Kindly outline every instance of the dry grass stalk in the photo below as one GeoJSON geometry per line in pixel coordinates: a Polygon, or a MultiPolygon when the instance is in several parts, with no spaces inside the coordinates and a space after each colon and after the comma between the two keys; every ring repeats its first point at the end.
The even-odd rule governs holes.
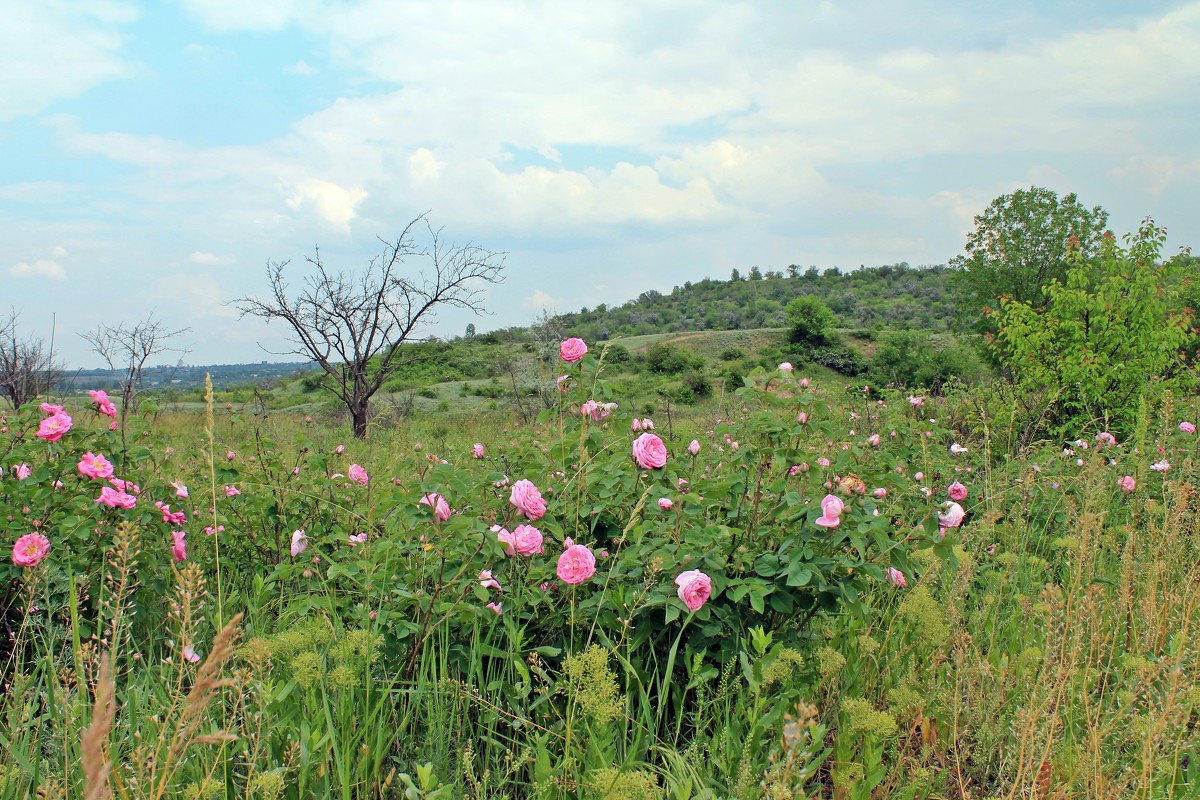
{"type": "Polygon", "coordinates": [[[108,781],[111,763],[106,756],[108,735],[112,727],[115,713],[114,688],[109,654],[105,653],[101,658],[100,672],[96,686],[92,720],[81,736],[81,760],[84,772],[85,800],[107,800],[110,796],[108,781]]]}

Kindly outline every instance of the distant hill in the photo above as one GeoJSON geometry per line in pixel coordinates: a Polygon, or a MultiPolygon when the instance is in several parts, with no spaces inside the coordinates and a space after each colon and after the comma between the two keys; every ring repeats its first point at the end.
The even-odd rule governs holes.
{"type": "Polygon", "coordinates": [[[761,273],[754,267],[745,277],[736,270],[730,281],[706,279],[677,286],[668,294],[649,290],[619,307],[600,306],[557,316],[558,323],[573,335],[599,341],[616,336],[706,330],[742,330],[785,326],[784,308],[795,297],[806,294],[818,296],[836,313],[843,328],[907,328],[947,332],[955,327],[958,313],[949,286],[954,269],[944,266],[914,268],[905,263],[873,267],[843,273],[835,268],[821,273],[815,268],[789,267],[787,274],[776,272],[761,273]]]}
{"type": "MultiPolygon", "coordinates": [[[[248,364],[204,365],[171,365],[147,367],[143,374],[143,388],[159,391],[203,388],[206,373],[210,375],[215,388],[225,388],[237,385],[271,385],[314,370],[315,366],[308,362],[279,363],[262,361],[248,364]]],[[[116,390],[121,372],[105,369],[66,371],[56,388],[62,391],[82,391],[86,389],[116,390]]]]}

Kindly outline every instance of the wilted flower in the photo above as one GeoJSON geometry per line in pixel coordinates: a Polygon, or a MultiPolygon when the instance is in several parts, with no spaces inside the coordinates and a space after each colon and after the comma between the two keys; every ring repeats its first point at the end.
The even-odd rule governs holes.
{"type": "Polygon", "coordinates": [[[174,560],[178,562],[187,560],[186,544],[185,540],[186,532],[182,530],[175,530],[171,532],[173,539],[172,552],[174,560]]]}
{"type": "Polygon", "coordinates": [[[907,582],[904,573],[893,567],[889,567],[887,573],[887,577],[890,583],[891,583],[898,588],[907,588],[907,582]]]}
{"type": "Polygon", "coordinates": [[[291,539],[290,550],[291,557],[295,557],[307,549],[308,545],[305,529],[298,529],[293,532],[291,539]]]}
{"type": "Polygon", "coordinates": [[[495,578],[490,570],[482,570],[479,574],[480,585],[484,588],[494,588],[498,590],[502,590],[501,586],[495,578]]]}

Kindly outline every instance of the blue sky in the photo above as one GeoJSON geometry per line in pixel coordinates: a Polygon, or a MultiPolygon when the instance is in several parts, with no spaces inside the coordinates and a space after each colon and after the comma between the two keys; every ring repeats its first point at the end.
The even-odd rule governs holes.
{"type": "Polygon", "coordinates": [[[1116,232],[1131,230],[1148,214],[1168,228],[1170,248],[1194,243],[1199,222],[1200,2],[894,2],[890,0],[715,2],[692,0],[396,3],[389,0],[95,0],[84,2],[0,0],[0,307],[15,306],[26,333],[47,337],[53,320],[56,350],[72,367],[98,364],[78,335],[102,322],[135,321],[151,314],[190,329],[187,363],[277,360],[287,331],[238,317],[226,301],[265,292],[267,260],[291,259],[298,269],[315,244],[334,267],[357,270],[413,217],[427,210],[449,238],[508,252],[505,283],[488,289],[489,317],[445,313],[425,333],[446,336],[527,322],[544,309],[573,311],[749,266],[943,263],[960,251],[973,218],[997,195],[1038,184],[1108,209],[1116,232]]]}

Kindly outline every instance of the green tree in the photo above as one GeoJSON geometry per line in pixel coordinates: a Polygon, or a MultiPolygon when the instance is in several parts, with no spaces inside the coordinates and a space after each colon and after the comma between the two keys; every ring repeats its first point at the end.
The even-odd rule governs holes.
{"type": "Polygon", "coordinates": [[[803,295],[792,300],[784,310],[790,329],[790,340],[795,343],[824,344],[828,339],[837,320],[830,308],[817,297],[810,295],[803,295]]]}
{"type": "Polygon", "coordinates": [[[968,313],[982,314],[983,328],[991,331],[985,309],[998,308],[1001,297],[1039,309],[1047,303],[1046,287],[1053,281],[1065,282],[1069,266],[1068,251],[1088,259],[1100,251],[1108,215],[1099,205],[1088,210],[1071,192],[1060,199],[1054,191],[1038,186],[997,197],[974,221],[975,229],[968,235],[964,254],[951,259],[951,265],[960,270],[956,284],[968,313]]]}
{"type": "Polygon", "coordinates": [[[1034,390],[1045,387],[1058,394],[1062,421],[1110,418],[1117,427],[1130,424],[1143,391],[1156,379],[1169,385],[1181,382],[1182,349],[1188,339],[1193,311],[1181,303],[1184,263],[1182,257],[1159,262],[1166,231],[1147,219],[1136,233],[1124,236],[1127,247],[1119,246],[1110,233],[1100,241],[1098,254],[1088,257],[1079,247],[1068,252],[1065,281],[1053,280],[1045,287],[1046,307],[1041,311],[1029,302],[1005,299],[998,314],[999,328],[993,344],[1019,387],[1034,390]]]}

